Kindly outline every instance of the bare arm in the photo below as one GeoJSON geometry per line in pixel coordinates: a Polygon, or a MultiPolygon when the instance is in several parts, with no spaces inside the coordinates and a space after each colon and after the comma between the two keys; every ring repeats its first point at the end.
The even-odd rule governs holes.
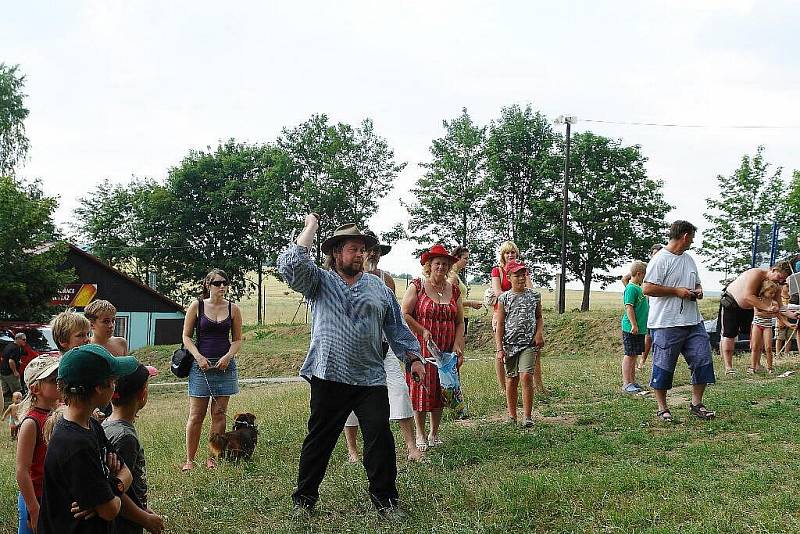
{"type": "Polygon", "coordinates": [[[120,516],[132,522],[141,526],[150,532],[155,533],[161,532],[164,527],[163,519],[157,515],[146,510],[139,508],[127,494],[120,495],[121,505],[120,516]]]}
{"type": "MultiPolygon", "coordinates": [[[[413,316],[414,311],[418,298],[416,286],[412,283],[407,289],[405,293],[401,307],[405,320],[409,327],[415,334],[423,339],[423,343],[427,343],[431,336],[430,332],[421,325],[413,316]]],[[[423,346],[423,352],[425,349],[423,346]]]]}
{"type": "Polygon", "coordinates": [[[505,310],[503,304],[499,302],[495,312],[495,317],[497,322],[495,331],[496,359],[504,362],[505,356],[504,346],[503,344],[504,330],[505,310]]]}
{"type": "Polygon", "coordinates": [[[499,296],[503,291],[501,287],[500,277],[491,276],[491,287],[495,295],[495,296],[499,296]]]}
{"type": "Polygon", "coordinates": [[[228,351],[217,363],[217,369],[226,370],[232,358],[238,354],[242,344],[242,317],[240,308],[234,303],[231,308],[232,319],[231,338],[231,343],[228,351]]]}
{"type": "Polygon", "coordinates": [[[198,301],[193,301],[187,310],[184,321],[182,340],[185,348],[195,359],[201,369],[206,370],[209,368],[209,362],[200,352],[196,346],[192,337],[195,329],[199,307],[198,301]]]}
{"type": "Polygon", "coordinates": [[[37,526],[40,507],[35,495],[33,484],[30,474],[30,467],[32,462],[34,450],[37,438],[37,426],[35,421],[29,419],[25,421],[20,425],[17,438],[16,467],[15,471],[17,483],[30,515],[31,522],[35,528],[36,524],[37,526]]]}
{"type": "Polygon", "coordinates": [[[639,334],[639,329],[634,310],[634,306],[630,304],[625,304],[625,310],[626,314],[631,324],[631,333],[635,335],[639,334]]]}
{"type": "Polygon", "coordinates": [[[460,368],[462,364],[463,366],[465,341],[464,336],[464,322],[463,303],[462,296],[459,296],[457,307],[457,315],[455,321],[455,336],[453,346],[453,350],[457,355],[458,359],[457,364],[457,368],[460,368]]]}
{"type": "Polygon", "coordinates": [[[536,317],[537,325],[535,334],[534,339],[534,343],[537,347],[541,349],[544,345],[543,332],[543,323],[541,301],[540,301],[536,308],[536,312],[535,317],[536,317]]]}

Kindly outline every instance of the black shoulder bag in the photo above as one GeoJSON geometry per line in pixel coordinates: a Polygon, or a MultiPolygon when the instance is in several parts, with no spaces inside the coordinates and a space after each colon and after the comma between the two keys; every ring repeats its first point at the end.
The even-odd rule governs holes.
{"type": "MultiPolygon", "coordinates": [[[[188,377],[190,372],[192,363],[194,359],[193,355],[188,351],[182,343],[180,348],[175,350],[172,355],[170,370],[177,378],[184,378],[188,377]]],[[[196,336],[199,343],[199,332],[200,310],[202,306],[202,300],[198,300],[198,312],[195,327],[196,336]]]]}

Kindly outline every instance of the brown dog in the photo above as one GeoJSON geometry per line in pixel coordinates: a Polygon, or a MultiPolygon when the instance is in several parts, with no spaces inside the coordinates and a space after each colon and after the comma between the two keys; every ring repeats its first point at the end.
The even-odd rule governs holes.
{"type": "Polygon", "coordinates": [[[250,460],[257,443],[258,431],[255,421],[255,416],[250,413],[240,413],[235,416],[232,430],[223,434],[214,433],[209,438],[209,449],[212,457],[217,459],[222,458],[231,461],[236,462],[241,459],[250,460]]]}

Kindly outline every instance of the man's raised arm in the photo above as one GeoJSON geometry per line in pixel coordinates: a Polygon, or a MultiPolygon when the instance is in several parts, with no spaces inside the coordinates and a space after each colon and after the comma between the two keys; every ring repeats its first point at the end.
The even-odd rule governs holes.
{"type": "Polygon", "coordinates": [[[305,219],[305,226],[296,239],[296,244],[292,244],[278,257],[277,266],[279,272],[290,287],[308,298],[312,298],[317,290],[321,273],[321,269],[316,265],[309,254],[309,250],[313,243],[314,237],[319,226],[319,217],[314,213],[309,213],[305,219]]]}

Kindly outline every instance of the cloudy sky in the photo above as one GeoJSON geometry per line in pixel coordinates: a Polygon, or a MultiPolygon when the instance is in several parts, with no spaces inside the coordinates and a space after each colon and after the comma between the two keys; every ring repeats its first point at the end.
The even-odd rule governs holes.
{"type": "MultiPolygon", "coordinates": [[[[442,134],[441,120],[454,118],[464,106],[482,125],[497,117],[502,106],[529,103],[552,118],[565,113],[579,117],[575,131],[589,130],[642,146],[651,176],[665,180],[665,198],[676,207],[669,217],[690,219],[703,229],[704,198],[716,194],[716,174],[732,172],[742,156],[765,144],[768,161],[785,168],[785,177],[800,166],[800,154],[793,145],[800,130],[800,68],[795,37],[800,21],[800,7],[793,1],[712,0],[659,2],[587,1],[536,2],[526,1],[303,2],[107,1],[7,2],[0,18],[0,62],[20,65],[27,78],[28,132],[33,149],[22,176],[41,178],[47,193],[60,196],[59,222],[67,223],[78,199],[102,180],[127,181],[132,176],[160,178],[192,148],[200,149],[228,138],[253,142],[274,141],[283,126],[293,126],[322,111],[334,120],[355,123],[369,116],[408,167],[371,224],[382,231],[402,219],[396,204],[421,173],[418,163],[427,160],[430,141],[442,134]],[[592,120],[698,125],[702,128],[663,127],[597,123],[592,120]],[[747,125],[791,127],[787,128],[728,128],[747,125]]],[[[402,244],[383,261],[389,270],[414,269],[409,244],[402,244]]],[[[719,275],[705,272],[706,287],[714,288],[719,275]]]]}

